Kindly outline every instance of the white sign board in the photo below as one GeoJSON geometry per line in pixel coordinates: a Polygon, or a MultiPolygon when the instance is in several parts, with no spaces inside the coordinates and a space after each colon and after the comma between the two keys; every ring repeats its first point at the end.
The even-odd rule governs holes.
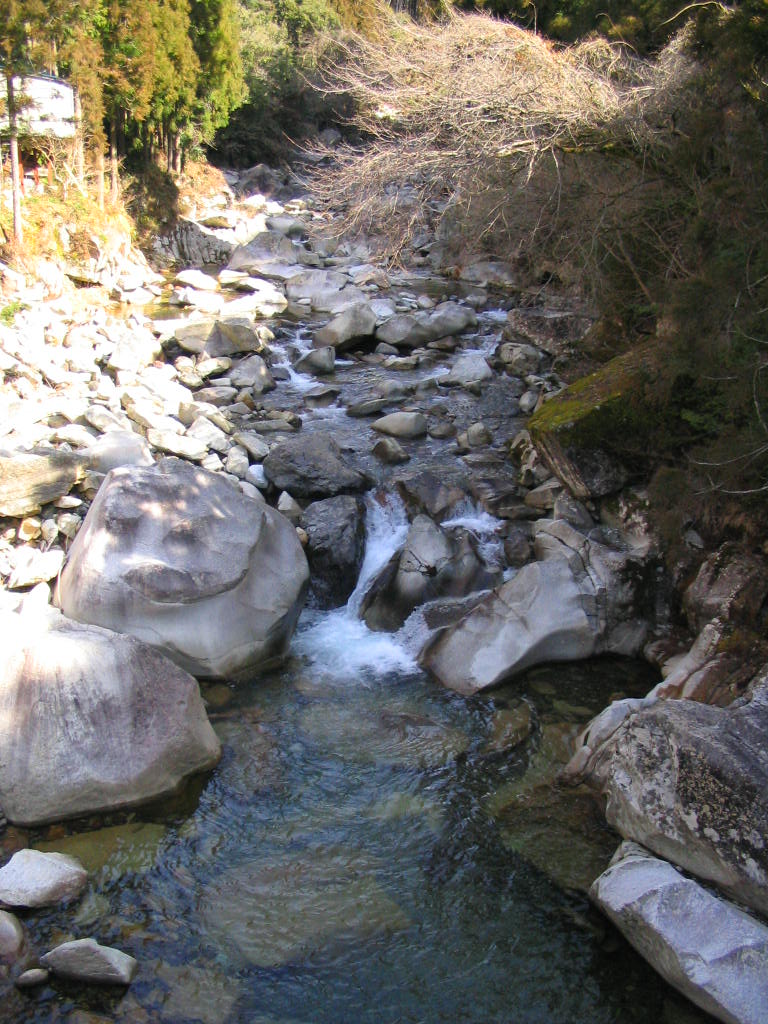
{"type": "MultiPolygon", "coordinates": [[[[30,76],[22,78],[15,75],[13,80],[14,90],[19,107],[17,121],[20,135],[46,135],[61,138],[72,138],[75,133],[74,89],[59,79],[42,76],[30,76]]],[[[7,110],[0,118],[0,133],[6,133],[9,128],[7,110]]],[[[3,100],[7,102],[4,79],[0,78],[0,87],[3,91],[3,100]]]]}

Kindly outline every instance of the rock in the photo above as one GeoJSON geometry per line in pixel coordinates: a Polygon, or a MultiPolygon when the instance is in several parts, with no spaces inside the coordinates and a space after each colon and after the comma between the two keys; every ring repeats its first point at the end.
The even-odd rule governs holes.
{"type": "Polygon", "coordinates": [[[52,610],[46,615],[3,614],[4,657],[0,679],[0,803],[9,821],[24,825],[34,825],[69,817],[133,805],[173,792],[187,775],[210,768],[219,758],[219,744],[206,718],[196,681],[161,655],[133,638],[70,621],[52,610]]]}
{"type": "Polygon", "coordinates": [[[275,388],[275,382],[267,365],[262,357],[257,354],[252,354],[232,367],[228,373],[228,377],[233,387],[238,388],[248,387],[253,389],[255,394],[259,394],[275,388]]]}
{"type": "Polygon", "coordinates": [[[414,608],[433,598],[444,596],[463,597],[475,590],[488,589],[497,579],[482,564],[466,532],[459,538],[450,536],[425,515],[419,515],[414,520],[408,532],[402,551],[395,556],[374,581],[364,598],[361,607],[361,615],[370,629],[395,631],[401,627],[414,608]]]}
{"type": "Polygon", "coordinates": [[[409,461],[410,456],[394,437],[384,437],[377,442],[372,449],[373,453],[379,460],[388,465],[396,465],[409,461]]]}
{"type": "Polygon", "coordinates": [[[235,442],[247,451],[249,457],[255,461],[260,462],[269,454],[270,448],[259,434],[247,431],[238,431],[232,436],[235,442]]]}
{"type": "Polygon", "coordinates": [[[658,438],[660,431],[666,429],[667,443],[673,448],[681,427],[676,426],[675,411],[662,406],[658,395],[674,385],[664,379],[668,375],[666,363],[655,342],[635,349],[612,360],[595,373],[574,383],[549,399],[533,415],[528,423],[530,435],[537,449],[551,470],[574,496],[582,500],[604,497],[617,491],[641,468],[652,450],[656,459],[660,456],[658,438]]]}
{"type": "Polygon", "coordinates": [[[59,548],[53,548],[45,551],[28,545],[14,549],[11,558],[12,568],[6,585],[9,590],[24,588],[47,582],[57,577],[64,561],[64,552],[59,548]]]}
{"type": "Polygon", "coordinates": [[[282,659],[302,605],[308,577],[307,562],[290,524],[274,510],[246,498],[216,475],[174,459],[165,459],[155,466],[118,469],[108,475],[73,545],[58,587],[58,601],[66,616],[134,635],[154,645],[194,675],[232,678],[252,675],[282,659]]]}
{"type": "Polygon", "coordinates": [[[177,432],[170,430],[162,430],[149,428],[147,432],[147,440],[152,447],[158,451],[178,456],[196,462],[201,461],[207,454],[206,443],[193,435],[175,433],[177,432]]]}
{"type": "Polygon", "coordinates": [[[125,465],[150,465],[154,461],[149,446],[143,437],[131,430],[119,429],[110,429],[85,449],[82,453],[87,460],[89,468],[101,473],[106,473],[110,470],[125,465]]]}
{"type": "Polygon", "coordinates": [[[337,351],[344,351],[349,348],[360,339],[373,337],[377,322],[377,316],[369,304],[365,302],[352,305],[332,319],[328,324],[314,333],[313,340],[314,345],[320,347],[330,346],[337,351]]]}
{"type": "Polygon", "coordinates": [[[223,385],[213,385],[200,389],[197,393],[197,398],[199,402],[208,403],[217,407],[222,407],[230,405],[237,399],[237,389],[231,386],[222,384],[223,385]]]}
{"type": "Polygon", "coordinates": [[[503,366],[505,370],[513,376],[524,377],[538,372],[542,365],[544,356],[541,350],[531,345],[508,342],[504,342],[495,350],[495,357],[503,366]]]}
{"type": "Polygon", "coordinates": [[[207,929],[218,936],[246,964],[269,968],[304,961],[314,953],[327,951],[335,943],[355,943],[364,938],[400,931],[410,925],[408,918],[377,883],[375,863],[356,852],[336,848],[328,852],[293,853],[281,859],[238,864],[214,878],[202,897],[200,911],[207,929]]]}
{"type": "Polygon", "coordinates": [[[318,375],[332,374],[335,369],[335,348],[330,346],[316,348],[305,354],[293,365],[298,372],[318,375]]]}
{"type": "Polygon", "coordinates": [[[610,866],[593,884],[589,895],[644,958],[672,985],[698,1006],[718,1019],[733,1024],[762,1024],[768,999],[768,928],[732,904],[717,897],[664,861],[651,856],[642,847],[624,842],[610,866]]]}
{"type": "Polygon", "coordinates": [[[174,337],[181,348],[188,352],[213,358],[251,352],[260,352],[264,347],[263,335],[250,320],[243,318],[231,318],[216,320],[201,320],[183,324],[175,330],[174,337]]]}
{"type": "Polygon", "coordinates": [[[89,984],[111,984],[127,986],[131,983],[138,969],[138,962],[131,956],[117,949],[100,945],[92,937],[63,943],[41,957],[40,962],[57,976],[89,984]]]}
{"type": "Polygon", "coordinates": [[[284,440],[271,449],[263,464],[267,479],[279,490],[285,490],[297,497],[313,499],[331,497],[344,492],[358,492],[367,488],[369,481],[365,474],[349,466],[343,459],[340,448],[333,439],[324,435],[311,434],[284,440]]]}
{"type": "Polygon", "coordinates": [[[0,516],[21,517],[38,511],[40,507],[66,494],[83,479],[88,463],[81,455],[50,451],[40,452],[19,452],[0,454],[0,516]]]}
{"type": "Polygon", "coordinates": [[[606,819],[619,833],[719,887],[739,901],[765,915],[768,911],[768,852],[764,838],[768,831],[768,760],[764,738],[768,722],[768,671],[763,671],[751,700],[725,710],[690,701],[665,700],[631,712],[601,746],[596,746],[586,773],[587,781],[607,797],[606,819]]]}
{"type": "Polygon", "coordinates": [[[227,453],[224,465],[225,471],[233,475],[239,479],[244,480],[248,471],[250,463],[247,451],[239,446],[234,444],[227,453]]]}
{"type": "Polygon", "coordinates": [[[32,968],[25,971],[16,978],[14,982],[15,986],[21,990],[31,989],[47,983],[50,976],[50,972],[41,968],[32,968]]]}
{"type": "Polygon", "coordinates": [[[200,442],[208,450],[212,450],[221,454],[225,453],[233,446],[233,441],[228,435],[205,416],[200,415],[187,427],[186,436],[191,437],[200,442]]]}
{"type": "Polygon", "coordinates": [[[12,964],[20,958],[26,944],[25,933],[20,921],[12,914],[6,911],[0,910],[0,964],[12,964]]]}
{"type": "Polygon", "coordinates": [[[419,470],[400,477],[396,482],[397,490],[412,517],[421,511],[437,522],[449,517],[458,504],[467,501],[467,494],[462,488],[455,485],[430,470],[419,470]]]}
{"type": "Polygon", "coordinates": [[[427,420],[423,414],[416,412],[396,412],[387,415],[375,421],[371,424],[372,429],[390,436],[407,439],[413,439],[425,436],[427,431],[427,420]]]}
{"type": "Polygon", "coordinates": [[[437,339],[458,334],[477,325],[477,316],[472,308],[453,302],[443,302],[433,310],[409,314],[400,314],[383,323],[376,331],[376,339],[400,347],[413,348],[423,346],[437,339]]]}
{"type": "Polygon", "coordinates": [[[265,231],[258,234],[244,245],[239,246],[231,253],[227,267],[229,271],[244,271],[252,275],[264,274],[268,276],[269,265],[273,263],[295,265],[303,263],[307,255],[304,249],[290,240],[279,232],[265,231]]]}
{"type": "Polygon", "coordinates": [[[768,594],[768,566],[763,558],[752,552],[739,551],[734,545],[726,544],[703,562],[695,579],[686,590],[683,596],[683,606],[690,628],[695,632],[701,631],[707,623],[716,618],[723,621],[755,623],[768,594]]]}
{"type": "Polygon", "coordinates": [[[538,309],[534,307],[510,309],[507,315],[507,326],[504,333],[509,332],[516,338],[522,338],[543,350],[550,356],[557,356],[568,352],[574,344],[580,341],[593,322],[591,318],[570,311],[551,309],[538,309]]]}
{"type": "Polygon", "coordinates": [[[640,653],[647,629],[643,613],[645,562],[635,558],[631,552],[613,549],[586,539],[563,521],[541,521],[534,526],[537,561],[522,567],[515,577],[494,591],[454,626],[448,628],[425,648],[420,660],[445,686],[467,694],[500,684],[533,665],[549,661],[575,660],[606,652],[628,654],[640,653]]]}
{"type": "Polygon", "coordinates": [[[308,536],[307,553],[311,574],[312,588],[321,606],[330,608],[344,605],[355,588],[363,558],[365,537],[363,504],[359,498],[347,494],[314,502],[305,509],[301,522],[308,536]]]}
{"type": "Polygon", "coordinates": [[[7,906],[20,907],[35,907],[50,906],[76,898],[81,894],[87,883],[87,873],[80,862],[72,857],[58,853],[45,853],[29,849],[23,849],[14,854],[10,861],[0,871],[0,903],[7,906]]]}
{"type": "Polygon", "coordinates": [[[191,219],[178,218],[172,227],[155,240],[154,247],[157,252],[171,259],[198,266],[212,266],[221,264],[227,260],[235,247],[235,242],[222,237],[214,230],[209,229],[191,219]]]}
{"type": "Polygon", "coordinates": [[[187,269],[176,274],[174,280],[176,284],[189,287],[197,290],[214,292],[218,290],[218,281],[213,277],[197,269],[187,269]]]}
{"type": "Polygon", "coordinates": [[[556,478],[551,478],[528,492],[525,496],[524,500],[526,505],[533,509],[544,511],[554,509],[556,500],[563,490],[561,482],[556,478]]]}
{"type": "Polygon", "coordinates": [[[449,387],[460,387],[471,388],[492,377],[493,372],[483,356],[479,354],[469,354],[456,360],[448,374],[439,378],[438,382],[440,386],[449,387]]]}

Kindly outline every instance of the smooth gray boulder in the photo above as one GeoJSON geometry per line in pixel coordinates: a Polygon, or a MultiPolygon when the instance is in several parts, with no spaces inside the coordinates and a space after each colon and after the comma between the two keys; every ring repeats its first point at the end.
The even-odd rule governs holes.
{"type": "Polygon", "coordinates": [[[522,567],[515,577],[503,584],[453,626],[440,633],[422,652],[421,663],[447,687],[468,694],[496,686],[534,665],[552,661],[576,660],[602,653],[636,655],[641,649],[648,628],[643,612],[646,560],[632,549],[613,549],[583,536],[563,520],[535,523],[534,549],[538,560],[522,567]]]}
{"type": "Polygon", "coordinates": [[[763,914],[768,914],[768,751],[765,740],[768,729],[768,671],[764,671],[751,699],[736,707],[720,708],[685,700],[661,700],[629,712],[601,745],[589,737],[594,752],[584,770],[586,781],[605,795],[607,821],[624,837],[640,843],[655,853],[725,890],[729,895],[763,914]]]}
{"type": "Polygon", "coordinates": [[[369,481],[367,476],[346,462],[337,443],[327,435],[311,434],[287,439],[274,446],[262,464],[267,478],[278,490],[284,490],[297,497],[315,499],[330,497],[346,492],[358,492],[367,488],[369,481]]]}
{"type": "Polygon", "coordinates": [[[130,634],[152,645],[197,677],[248,678],[279,661],[285,653],[303,603],[308,580],[307,562],[292,525],[276,511],[243,495],[219,476],[175,459],[165,459],[152,467],[128,467],[115,470],[106,477],[71,549],[57,589],[57,602],[68,617],[130,634]]]}
{"type": "Polygon", "coordinates": [[[456,360],[448,374],[438,378],[438,385],[445,387],[465,387],[470,388],[492,377],[493,372],[484,357],[479,353],[473,353],[462,356],[456,360]]]}
{"type": "Polygon", "coordinates": [[[48,906],[74,899],[81,894],[87,883],[87,873],[80,862],[75,858],[64,854],[51,852],[47,853],[30,849],[23,849],[14,854],[10,861],[0,869],[0,904],[13,907],[37,907],[48,906]]]}
{"type": "Polygon", "coordinates": [[[70,621],[51,608],[47,613],[4,613],[0,618],[4,655],[0,672],[0,803],[9,822],[30,826],[80,815],[135,805],[174,792],[186,776],[212,767],[218,760],[221,747],[207,719],[196,681],[159,653],[134,638],[70,621]]]}
{"type": "Polygon", "coordinates": [[[117,949],[101,945],[91,937],[63,943],[44,955],[40,959],[41,964],[59,977],[91,984],[111,984],[127,986],[131,983],[138,969],[138,963],[135,958],[117,949]]]}
{"type": "Polygon", "coordinates": [[[590,896],[642,956],[672,985],[698,1006],[727,1024],[764,1024],[768,1003],[768,927],[727,901],[720,899],[666,862],[650,855],[643,848],[632,843],[623,843],[610,866],[591,886],[590,896]]]}
{"type": "Polygon", "coordinates": [[[427,419],[422,413],[401,411],[391,413],[374,421],[370,426],[376,431],[396,438],[413,439],[425,436],[427,429],[427,419]]]}

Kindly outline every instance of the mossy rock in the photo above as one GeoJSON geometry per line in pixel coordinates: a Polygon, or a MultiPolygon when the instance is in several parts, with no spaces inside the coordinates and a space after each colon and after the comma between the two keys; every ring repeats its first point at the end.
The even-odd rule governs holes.
{"type": "Polygon", "coordinates": [[[575,382],[543,405],[529,420],[528,427],[533,442],[552,471],[577,498],[599,498],[617,491],[631,479],[644,475],[656,457],[688,440],[678,428],[678,414],[670,401],[675,375],[661,346],[655,341],[638,347],[613,359],[597,371],[575,382]]]}

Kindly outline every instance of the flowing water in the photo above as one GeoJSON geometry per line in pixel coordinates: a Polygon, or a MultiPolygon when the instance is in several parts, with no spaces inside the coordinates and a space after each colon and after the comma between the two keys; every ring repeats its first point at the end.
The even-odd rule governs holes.
{"type": "MultiPolygon", "coordinates": [[[[136,956],[141,969],[127,993],[58,984],[25,994],[6,988],[0,1008],[1,1024],[36,1022],[163,1024],[392,1024],[396,1022],[556,1024],[694,1024],[706,1019],[669,989],[590,906],[583,888],[605,867],[617,843],[588,793],[557,788],[555,776],[579,727],[614,696],[644,693],[652,682],[645,667],[615,660],[541,668],[512,685],[471,701],[449,693],[421,674],[412,655],[419,623],[394,636],[370,633],[355,615],[365,584],[402,541],[407,521],[398,506],[370,503],[368,552],[358,587],[344,610],[305,613],[285,668],[248,686],[211,685],[203,689],[224,750],[221,764],[173,802],[107,822],[93,820],[28,836],[9,829],[3,841],[75,853],[90,871],[89,888],[78,905],[25,915],[35,949],[91,934],[136,956]]],[[[466,510],[460,524],[492,538],[493,522],[466,510]]]]}
{"type": "MultiPolygon", "coordinates": [[[[22,845],[73,853],[91,872],[85,896],[74,905],[22,914],[34,952],[41,953],[63,940],[90,935],[135,955],[141,967],[127,992],[56,983],[25,994],[0,981],[0,1024],[104,1024],[463,1024],[703,1024],[706,1019],[662,982],[588,903],[585,888],[605,868],[618,842],[589,793],[558,788],[555,779],[581,726],[615,697],[643,695],[656,680],[643,665],[613,660],[541,668],[491,694],[465,700],[426,678],[415,661],[428,629],[418,610],[396,635],[370,632],[356,615],[367,585],[402,543],[409,526],[402,506],[369,497],[367,547],[359,581],[346,609],[305,611],[284,668],[249,685],[202,687],[224,751],[220,765],[170,802],[107,820],[96,818],[32,833],[10,828],[0,839],[0,860],[22,845]]],[[[370,394],[383,380],[381,368],[339,360],[335,380],[342,393],[338,403],[308,410],[304,401],[318,383],[291,366],[310,343],[304,332],[291,328],[275,343],[275,367],[284,370],[279,388],[264,399],[279,408],[294,402],[308,431],[330,429],[342,445],[368,459],[370,430],[345,415],[345,406],[370,394]]],[[[503,565],[498,520],[467,503],[443,527],[469,530],[488,565],[503,565]]],[[[448,472],[450,441],[421,443],[436,472],[448,472]]],[[[412,388],[448,371],[435,362],[414,373],[400,371],[397,381],[412,388]]],[[[462,393],[451,398],[460,429],[477,418],[473,397],[462,393]]],[[[510,427],[508,383],[483,415],[510,427]]],[[[497,320],[487,313],[475,349],[490,352],[497,320]]],[[[443,401],[435,386],[420,393],[423,404],[443,401]]],[[[382,470],[369,458],[373,478],[382,470]]]]}

